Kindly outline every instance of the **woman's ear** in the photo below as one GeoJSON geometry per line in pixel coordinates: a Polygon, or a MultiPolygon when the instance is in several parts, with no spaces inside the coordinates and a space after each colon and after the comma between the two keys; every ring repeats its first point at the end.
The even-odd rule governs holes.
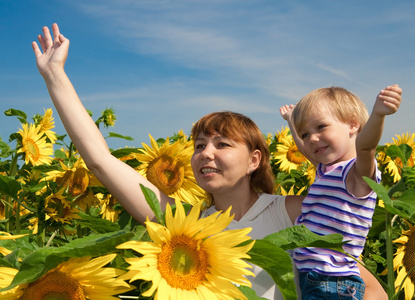
{"type": "Polygon", "coordinates": [[[248,172],[251,173],[255,171],[259,167],[261,160],[262,155],[260,150],[257,149],[252,152],[249,165],[249,169],[248,172]]]}

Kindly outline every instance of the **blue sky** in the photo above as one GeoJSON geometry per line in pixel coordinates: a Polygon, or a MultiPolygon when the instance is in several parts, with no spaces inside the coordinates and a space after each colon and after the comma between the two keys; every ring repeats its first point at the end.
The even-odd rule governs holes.
{"type": "MultiPolygon", "coordinates": [[[[106,107],[113,107],[119,120],[111,131],[135,138],[132,142],[116,139],[108,139],[109,147],[140,146],[142,142],[149,144],[148,133],[157,138],[170,136],[182,128],[188,134],[193,123],[206,114],[214,111],[229,110],[240,112],[252,118],[264,133],[279,131],[285,124],[277,111],[281,105],[295,103],[310,91],[323,86],[343,86],[360,96],[370,111],[378,92],[387,85],[398,83],[403,89],[403,100],[400,110],[394,115],[387,118],[382,143],[390,142],[395,135],[415,131],[413,94],[415,96],[415,1],[387,1],[294,1],[230,0],[189,1],[113,0],[30,1],[0,0],[0,82],[1,112],[13,108],[25,111],[30,117],[52,106],[44,82],[36,68],[31,43],[41,31],[42,26],[58,22],[62,33],[71,41],[66,70],[85,106],[94,113],[95,120],[106,107]]],[[[17,119],[0,114],[0,135],[4,141],[21,126],[17,119]]],[[[55,112],[56,132],[61,135],[65,132],[55,112]]]]}

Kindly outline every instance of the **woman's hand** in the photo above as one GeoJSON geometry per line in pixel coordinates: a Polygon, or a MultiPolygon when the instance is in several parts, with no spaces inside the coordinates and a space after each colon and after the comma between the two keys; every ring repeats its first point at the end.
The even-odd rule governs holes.
{"type": "Polygon", "coordinates": [[[53,71],[54,68],[59,68],[63,69],[68,54],[69,44],[69,40],[65,38],[62,34],[60,34],[58,25],[56,23],[52,25],[53,40],[48,27],[43,27],[43,35],[38,35],[38,38],[42,51],[39,48],[38,44],[34,41],[32,43],[32,47],[36,57],[36,63],[39,71],[44,78],[46,76],[53,71]]]}

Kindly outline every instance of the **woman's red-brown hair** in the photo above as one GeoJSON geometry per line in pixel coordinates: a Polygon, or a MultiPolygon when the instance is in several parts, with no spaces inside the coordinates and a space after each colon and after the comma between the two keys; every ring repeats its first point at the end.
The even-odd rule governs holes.
{"type": "Polygon", "coordinates": [[[268,146],[265,141],[265,138],[255,123],[249,118],[241,114],[227,111],[221,112],[214,112],[203,117],[193,126],[191,134],[192,139],[194,140],[202,133],[209,136],[217,133],[236,142],[247,145],[249,151],[259,150],[261,153],[261,158],[259,166],[251,175],[251,189],[258,193],[266,193],[273,194],[274,190],[274,178],[270,163],[270,154],[268,146]]]}

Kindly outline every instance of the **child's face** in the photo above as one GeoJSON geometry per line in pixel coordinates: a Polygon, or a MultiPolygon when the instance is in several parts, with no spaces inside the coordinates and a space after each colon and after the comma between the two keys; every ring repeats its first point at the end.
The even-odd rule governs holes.
{"type": "Polygon", "coordinates": [[[307,117],[303,127],[298,132],[299,136],[303,141],[305,154],[312,160],[324,164],[332,164],[351,159],[356,156],[355,143],[358,127],[341,122],[331,113],[329,109],[319,108],[307,113],[307,117]]]}

